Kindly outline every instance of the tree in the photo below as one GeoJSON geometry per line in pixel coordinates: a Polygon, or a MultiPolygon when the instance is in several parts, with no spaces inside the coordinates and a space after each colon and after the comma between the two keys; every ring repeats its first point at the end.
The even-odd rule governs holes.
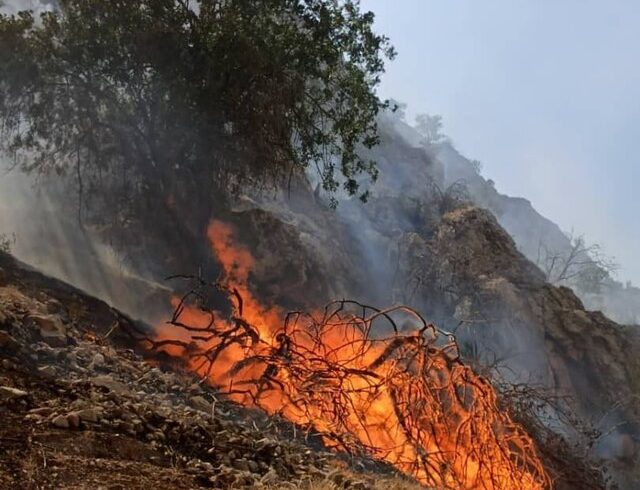
{"type": "Polygon", "coordinates": [[[593,293],[598,293],[602,285],[617,268],[617,264],[603,253],[601,247],[597,244],[588,245],[583,236],[577,236],[569,235],[570,246],[562,250],[552,250],[541,241],[539,245],[536,263],[544,273],[548,282],[556,285],[561,284],[574,286],[584,292],[593,293]]]}
{"type": "Polygon", "coordinates": [[[418,132],[422,135],[427,144],[435,144],[443,142],[446,138],[441,132],[443,127],[442,116],[438,115],[419,114],[416,118],[415,127],[418,132]]]}
{"type": "Polygon", "coordinates": [[[430,197],[429,202],[438,212],[440,216],[459,208],[469,201],[468,189],[466,183],[462,180],[456,181],[443,189],[432,179],[428,184],[429,193],[430,197]]]}
{"type": "Polygon", "coordinates": [[[90,219],[124,229],[164,213],[185,229],[203,229],[216,199],[247,186],[277,186],[313,165],[320,174],[323,187],[332,195],[342,186],[348,194],[367,198],[365,177],[376,180],[376,163],[359,157],[359,147],[371,147],[378,142],[376,115],[386,104],[374,94],[387,57],[395,55],[386,38],[372,32],[373,14],[361,12],[357,0],[198,0],[61,0],[57,10],[43,14],[38,22],[30,12],[0,16],[0,122],[1,150],[28,172],[54,172],[74,178],[79,204],[86,208],[90,219]]]}
{"type": "Polygon", "coordinates": [[[13,234],[0,233],[0,252],[6,253],[10,253],[12,248],[16,241],[16,236],[13,234]]]}
{"type": "Polygon", "coordinates": [[[476,174],[481,175],[483,167],[483,166],[482,162],[476,159],[470,160],[470,162],[473,169],[476,174]]]}

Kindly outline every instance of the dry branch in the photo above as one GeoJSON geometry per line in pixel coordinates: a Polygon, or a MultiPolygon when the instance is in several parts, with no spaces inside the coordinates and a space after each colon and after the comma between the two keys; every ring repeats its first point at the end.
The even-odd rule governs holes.
{"type": "Polygon", "coordinates": [[[160,329],[155,336],[139,335],[138,340],[151,350],[164,352],[182,359],[188,367],[209,380],[233,400],[278,414],[320,435],[327,447],[351,454],[365,454],[388,462],[427,485],[448,488],[504,489],[509,488],[540,489],[552,486],[531,439],[498,405],[495,391],[488,381],[478,376],[460,360],[455,339],[428,322],[413,309],[402,306],[381,310],[353,301],[335,301],[316,313],[292,312],[276,327],[251,324],[243,318],[243,300],[237,289],[196,279],[195,287],[179,299],[168,328],[160,329]],[[223,292],[232,304],[232,313],[226,318],[201,306],[212,290],[223,292]],[[199,326],[192,323],[194,316],[209,322],[199,326]],[[398,329],[399,320],[411,328],[398,329]]]}

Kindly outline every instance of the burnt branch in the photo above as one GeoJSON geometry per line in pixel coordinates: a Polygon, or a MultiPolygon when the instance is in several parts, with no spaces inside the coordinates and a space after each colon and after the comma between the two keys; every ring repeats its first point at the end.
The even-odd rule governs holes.
{"type": "Polygon", "coordinates": [[[281,323],[269,324],[273,312],[262,311],[250,322],[243,314],[251,308],[237,289],[196,279],[194,288],[176,301],[172,319],[151,337],[140,339],[146,347],[178,358],[234,401],[280,415],[320,436],[328,448],[354,454],[366,454],[386,461],[428,486],[451,488],[513,488],[536,489],[551,488],[551,482],[539,458],[533,440],[498,404],[497,396],[490,382],[476,374],[460,360],[456,340],[451,334],[439,330],[413,309],[403,306],[379,309],[350,300],[336,301],[313,313],[293,312],[279,316],[281,323]],[[202,308],[210,288],[225,294],[232,306],[232,314],[224,316],[202,308]]]}

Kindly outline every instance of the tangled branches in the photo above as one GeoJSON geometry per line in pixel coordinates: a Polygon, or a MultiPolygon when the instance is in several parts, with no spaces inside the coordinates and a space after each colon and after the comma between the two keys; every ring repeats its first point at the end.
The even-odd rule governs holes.
{"type": "Polygon", "coordinates": [[[268,310],[249,312],[241,294],[234,287],[199,282],[197,288],[174,300],[175,314],[166,325],[158,328],[154,337],[139,338],[147,348],[181,358],[189,368],[207,379],[233,400],[283,417],[318,433],[329,448],[350,453],[363,451],[374,458],[385,460],[426,485],[450,488],[508,489],[512,488],[534,489],[550,487],[550,483],[530,437],[500,409],[492,386],[459,360],[456,339],[425,321],[414,309],[400,306],[381,310],[352,301],[337,301],[314,313],[292,312],[279,317],[280,311],[268,310]],[[211,288],[222,291],[233,304],[229,315],[199,308],[211,288]],[[247,322],[247,318],[263,318],[262,322],[247,322]]]}

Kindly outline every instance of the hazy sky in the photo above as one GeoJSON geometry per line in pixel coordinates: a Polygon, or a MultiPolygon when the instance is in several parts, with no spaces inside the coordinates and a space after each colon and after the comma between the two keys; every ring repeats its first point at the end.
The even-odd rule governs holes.
{"type": "Polygon", "coordinates": [[[597,242],[622,266],[617,278],[640,283],[640,1],[574,0],[362,0],[363,7],[377,13],[377,30],[390,36],[399,53],[397,59],[388,66],[380,94],[409,104],[409,116],[422,112],[442,114],[446,132],[463,155],[483,161],[485,177],[494,179],[500,192],[528,198],[539,211],[566,230],[585,235],[588,241],[597,242]]]}

